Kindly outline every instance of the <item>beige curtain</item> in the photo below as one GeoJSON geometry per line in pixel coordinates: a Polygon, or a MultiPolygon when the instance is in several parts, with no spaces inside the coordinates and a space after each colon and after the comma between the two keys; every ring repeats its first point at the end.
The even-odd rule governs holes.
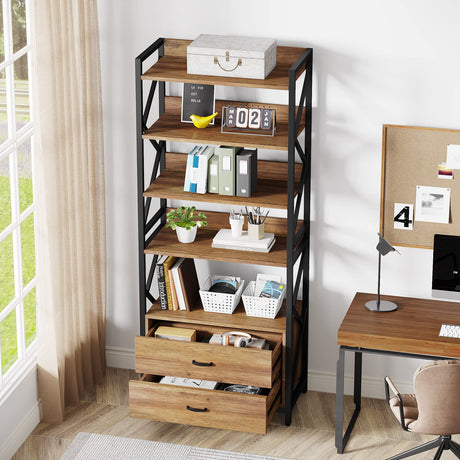
{"type": "Polygon", "coordinates": [[[33,66],[34,120],[36,124],[35,148],[37,225],[38,323],[39,350],[38,367],[39,396],[42,404],[42,421],[62,421],[65,406],[77,404],[86,385],[102,381],[105,367],[105,323],[106,279],[104,175],[100,63],[96,0],[32,0],[31,11],[35,61],[33,66]]]}

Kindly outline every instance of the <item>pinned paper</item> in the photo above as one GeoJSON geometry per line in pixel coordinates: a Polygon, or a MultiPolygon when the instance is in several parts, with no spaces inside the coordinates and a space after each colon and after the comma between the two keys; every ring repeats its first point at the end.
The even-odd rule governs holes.
{"type": "Polygon", "coordinates": [[[446,167],[446,163],[439,163],[438,168],[438,179],[453,179],[453,169],[446,167]]]}
{"type": "Polygon", "coordinates": [[[449,224],[450,192],[450,188],[423,186],[417,185],[416,190],[416,207],[415,220],[419,221],[441,223],[449,224]]]}
{"type": "Polygon", "coordinates": [[[452,144],[448,144],[447,147],[447,152],[446,167],[452,169],[460,169],[460,145],[452,144]]]}

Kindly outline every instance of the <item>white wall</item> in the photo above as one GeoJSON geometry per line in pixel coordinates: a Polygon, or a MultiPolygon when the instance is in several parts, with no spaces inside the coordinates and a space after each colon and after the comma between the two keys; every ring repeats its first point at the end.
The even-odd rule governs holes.
{"type": "MultiPolygon", "coordinates": [[[[460,30],[458,23],[460,4],[455,0],[390,0],[369,2],[365,0],[293,1],[191,1],[99,0],[104,109],[107,192],[109,299],[107,322],[107,347],[121,352],[133,349],[133,337],[138,332],[136,177],[134,70],[134,57],[159,37],[193,39],[201,33],[269,36],[277,39],[279,44],[314,47],[313,186],[310,357],[309,370],[331,390],[337,357],[336,332],[355,291],[376,291],[377,253],[375,249],[379,220],[381,141],[382,125],[386,123],[449,128],[460,128],[460,30]]],[[[393,254],[383,258],[382,293],[430,298],[431,251],[401,248],[401,256],[393,254]]],[[[418,361],[368,356],[364,357],[364,375],[369,383],[389,372],[398,382],[410,382],[418,361]]]]}

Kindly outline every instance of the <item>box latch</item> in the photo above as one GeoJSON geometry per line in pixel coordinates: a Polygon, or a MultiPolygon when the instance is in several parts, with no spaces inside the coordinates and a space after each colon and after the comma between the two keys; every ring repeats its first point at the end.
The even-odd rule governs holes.
{"type": "MultiPolygon", "coordinates": [[[[242,65],[242,59],[240,58],[239,57],[234,67],[232,68],[227,68],[223,67],[219,61],[219,59],[216,55],[214,58],[214,63],[218,65],[223,71],[229,72],[234,71],[237,67],[242,65]]],[[[226,62],[228,63],[230,60],[229,51],[226,51],[225,63],[226,62]]]]}

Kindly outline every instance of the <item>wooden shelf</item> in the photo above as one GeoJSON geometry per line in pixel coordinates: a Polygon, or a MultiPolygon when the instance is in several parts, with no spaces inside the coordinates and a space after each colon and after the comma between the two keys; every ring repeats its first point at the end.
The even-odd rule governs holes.
{"type": "MultiPolygon", "coordinates": [[[[203,194],[184,192],[183,187],[187,158],[187,154],[166,152],[166,167],[150,186],[144,192],[144,197],[175,199],[186,201],[231,204],[237,207],[246,206],[257,206],[265,208],[287,209],[287,188],[288,164],[284,162],[258,160],[258,184],[256,193],[251,197],[227,196],[209,193],[203,194]]],[[[298,190],[303,165],[296,163],[294,170],[294,191],[298,190]]],[[[279,228],[272,230],[265,230],[279,233],[279,228]]],[[[220,225],[225,226],[227,222],[223,219],[220,225]]]]}
{"type": "MultiPolygon", "coordinates": [[[[288,151],[288,137],[287,106],[271,104],[267,106],[276,110],[276,131],[274,136],[265,136],[246,134],[237,134],[221,133],[221,119],[219,116],[215,118],[215,124],[202,129],[197,128],[191,123],[187,123],[181,122],[181,97],[166,96],[165,99],[165,112],[143,135],[143,139],[150,139],[181,142],[185,142],[234,146],[244,146],[250,148],[260,148],[284,151],[288,151]]],[[[237,105],[242,103],[237,101],[230,101],[216,100],[215,109],[221,115],[223,105],[237,105]]],[[[253,106],[257,107],[261,104],[253,103],[244,103],[244,105],[249,107],[253,106]]],[[[302,119],[297,135],[301,134],[303,123],[302,119]]]]}
{"type": "MultiPolygon", "coordinates": [[[[165,55],[156,63],[142,75],[142,79],[147,80],[168,81],[175,82],[196,83],[227,86],[257,88],[268,89],[285,90],[289,90],[289,69],[296,61],[305,50],[304,48],[286,47],[281,46],[277,47],[277,65],[266,79],[254,79],[187,74],[187,68],[186,47],[192,40],[185,40],[165,39],[165,55]]],[[[302,72],[298,72],[297,77],[298,78],[302,72]]]]}
{"type": "MultiPolygon", "coordinates": [[[[280,333],[285,333],[286,326],[285,309],[285,304],[283,306],[275,319],[254,317],[247,316],[242,302],[238,305],[233,314],[229,314],[206,312],[202,309],[201,304],[191,311],[183,311],[161,310],[159,303],[155,302],[146,315],[146,319],[152,319],[164,321],[180,322],[194,324],[203,324],[239,330],[241,329],[280,333]]],[[[299,307],[300,308],[301,301],[298,301],[299,307]]]]}
{"type": "MultiPolygon", "coordinates": [[[[182,243],[178,242],[175,231],[165,227],[163,227],[158,234],[148,246],[145,250],[146,254],[168,255],[172,256],[222,261],[246,264],[252,264],[270,266],[286,267],[287,263],[287,257],[286,246],[287,242],[286,237],[276,235],[276,241],[273,247],[269,253],[263,253],[252,251],[245,251],[215,248],[212,247],[212,240],[218,230],[214,228],[199,228],[194,243],[182,243]]],[[[206,215],[211,214],[206,211],[206,215]]]]}
{"type": "Polygon", "coordinates": [[[287,209],[287,182],[264,179],[258,179],[257,190],[252,197],[227,196],[223,195],[209,193],[203,194],[191,193],[183,191],[184,179],[184,172],[171,169],[165,169],[149,187],[144,192],[144,197],[152,197],[190,201],[197,202],[220,203],[231,204],[238,208],[241,206],[252,206],[268,208],[287,209]]]}

